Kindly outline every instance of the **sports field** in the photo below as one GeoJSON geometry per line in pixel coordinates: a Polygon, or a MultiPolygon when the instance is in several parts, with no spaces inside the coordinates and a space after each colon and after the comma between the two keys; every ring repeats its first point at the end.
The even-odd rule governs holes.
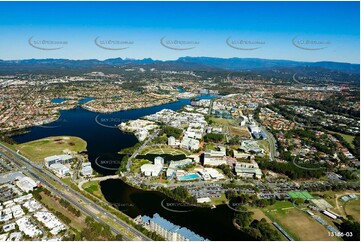
{"type": "Polygon", "coordinates": [[[245,127],[239,127],[233,126],[229,126],[229,132],[231,136],[238,136],[247,138],[251,138],[250,134],[247,128],[245,127]]]}
{"type": "Polygon", "coordinates": [[[223,126],[224,125],[235,125],[237,123],[236,120],[231,119],[219,118],[212,117],[211,120],[212,120],[214,124],[218,124],[223,126]]]}
{"type": "Polygon", "coordinates": [[[253,219],[256,219],[260,221],[260,220],[264,218],[267,222],[268,223],[269,223],[274,230],[274,232],[279,234],[281,239],[283,240],[281,241],[287,241],[287,239],[283,236],[281,232],[277,231],[279,230],[275,228],[272,224],[272,222],[269,217],[266,216],[262,210],[257,208],[257,209],[252,208],[252,209],[249,210],[253,212],[252,218],[253,216],[253,219]]]}
{"type": "Polygon", "coordinates": [[[307,192],[305,191],[301,192],[290,192],[288,193],[290,197],[295,199],[299,198],[307,200],[309,199],[313,199],[313,196],[307,192]]]}
{"type": "Polygon", "coordinates": [[[291,236],[296,240],[338,240],[334,237],[330,237],[327,229],[308,214],[296,208],[289,202],[276,202],[276,204],[262,209],[266,215],[274,222],[276,222],[291,236]]]}
{"type": "Polygon", "coordinates": [[[50,156],[60,154],[64,154],[70,152],[75,152],[86,151],[87,143],[80,138],[71,136],[56,136],[54,137],[50,137],[32,141],[26,143],[15,145],[14,144],[14,148],[20,151],[20,153],[31,160],[35,162],[43,162],[44,158],[50,156]]]}

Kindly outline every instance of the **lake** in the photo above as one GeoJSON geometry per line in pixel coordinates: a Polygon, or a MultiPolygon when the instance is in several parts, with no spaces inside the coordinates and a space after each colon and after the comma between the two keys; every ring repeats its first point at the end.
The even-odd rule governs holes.
{"type": "MultiPolygon", "coordinates": [[[[117,154],[121,149],[135,145],[138,142],[134,135],[128,133],[124,133],[114,126],[122,122],[140,118],[146,115],[152,114],[166,108],[167,109],[177,110],[185,105],[190,104],[190,99],[181,99],[175,102],[153,107],[122,111],[109,114],[102,114],[88,111],[78,106],[74,109],[70,110],[64,110],[60,112],[60,118],[55,122],[39,127],[33,127],[29,129],[29,133],[13,137],[16,142],[22,143],[51,136],[76,136],[84,139],[87,143],[87,147],[89,159],[92,163],[92,167],[98,172],[105,175],[113,174],[119,165],[119,162],[108,164],[104,169],[104,164],[98,165],[95,161],[100,157],[107,160],[119,161],[122,156],[117,154]]],[[[101,183],[101,190],[106,200],[112,203],[116,203],[119,210],[134,218],[138,215],[152,215],[157,212],[162,216],[175,224],[186,227],[206,238],[212,240],[251,240],[248,236],[239,231],[233,226],[232,221],[234,211],[230,209],[225,205],[217,206],[216,209],[187,207],[168,198],[163,194],[159,192],[139,190],[130,186],[119,179],[109,179],[101,183]],[[174,212],[173,210],[184,210],[185,208],[188,212],[174,212]],[[172,210],[167,209],[166,204],[171,204],[172,210]],[[177,205],[175,209],[173,205],[177,205]]],[[[199,97],[203,99],[212,97],[212,96],[199,97]]]]}

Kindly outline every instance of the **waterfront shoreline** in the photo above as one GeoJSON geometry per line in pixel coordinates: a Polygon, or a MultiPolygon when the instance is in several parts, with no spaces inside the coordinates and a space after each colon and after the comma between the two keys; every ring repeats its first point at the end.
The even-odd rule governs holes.
{"type": "MultiPolygon", "coordinates": [[[[88,111],[96,113],[106,114],[110,114],[123,111],[135,110],[145,108],[155,107],[167,104],[173,103],[179,101],[179,99],[177,98],[173,100],[171,100],[171,101],[158,104],[152,105],[147,105],[135,108],[131,107],[127,108],[123,108],[109,111],[105,111],[102,109],[93,109],[85,106],[86,103],[79,105],[82,108],[88,111]]],[[[87,102],[88,103],[92,101],[87,102]]]]}
{"type": "MultiPolygon", "coordinates": [[[[196,203],[198,204],[191,204],[184,201],[177,200],[176,198],[171,197],[165,193],[160,189],[151,189],[143,188],[132,183],[127,180],[129,179],[123,179],[127,177],[123,176],[119,176],[119,178],[118,179],[122,181],[128,185],[136,189],[138,189],[143,191],[152,192],[159,192],[163,194],[165,196],[170,199],[172,199],[184,205],[200,208],[210,208],[213,206],[209,204],[205,204],[203,205],[196,203]]],[[[113,178],[108,178],[111,179],[115,179],[113,178]]],[[[216,204],[215,206],[217,206],[216,204]]]]}

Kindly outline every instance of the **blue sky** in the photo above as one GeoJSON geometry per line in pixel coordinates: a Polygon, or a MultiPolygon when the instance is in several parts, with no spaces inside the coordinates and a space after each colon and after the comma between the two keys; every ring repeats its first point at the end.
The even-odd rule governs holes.
{"type": "Polygon", "coordinates": [[[0,59],[59,58],[81,59],[132,58],[150,58],[164,60],[175,59],[182,56],[240,57],[254,58],[283,59],[306,61],[335,61],[360,63],[360,24],[359,2],[0,2],[0,59]],[[159,41],[163,36],[165,41],[179,40],[192,43],[188,45],[181,45],[193,49],[179,50],[164,47],[159,41]],[[99,47],[95,43],[96,37],[99,45],[105,46],[103,41],[108,40],[129,43],[124,45],[112,44],[106,46],[111,48],[128,47],[122,50],[111,50],[99,47]],[[35,46],[45,48],[62,47],[56,50],[45,50],[33,47],[29,43],[30,37],[35,46]],[[241,47],[241,49],[233,48],[226,43],[227,38],[236,47],[241,47]],[[62,41],[58,45],[42,41],[62,41]],[[308,41],[314,42],[311,44],[304,44],[308,41]]]}

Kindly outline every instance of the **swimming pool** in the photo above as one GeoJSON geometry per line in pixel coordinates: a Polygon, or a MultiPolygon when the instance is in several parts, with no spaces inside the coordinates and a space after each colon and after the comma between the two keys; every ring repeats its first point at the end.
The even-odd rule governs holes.
{"type": "Polygon", "coordinates": [[[183,176],[178,177],[178,180],[183,181],[193,180],[200,179],[200,176],[198,174],[194,173],[193,173],[191,174],[190,174],[183,176]]]}

